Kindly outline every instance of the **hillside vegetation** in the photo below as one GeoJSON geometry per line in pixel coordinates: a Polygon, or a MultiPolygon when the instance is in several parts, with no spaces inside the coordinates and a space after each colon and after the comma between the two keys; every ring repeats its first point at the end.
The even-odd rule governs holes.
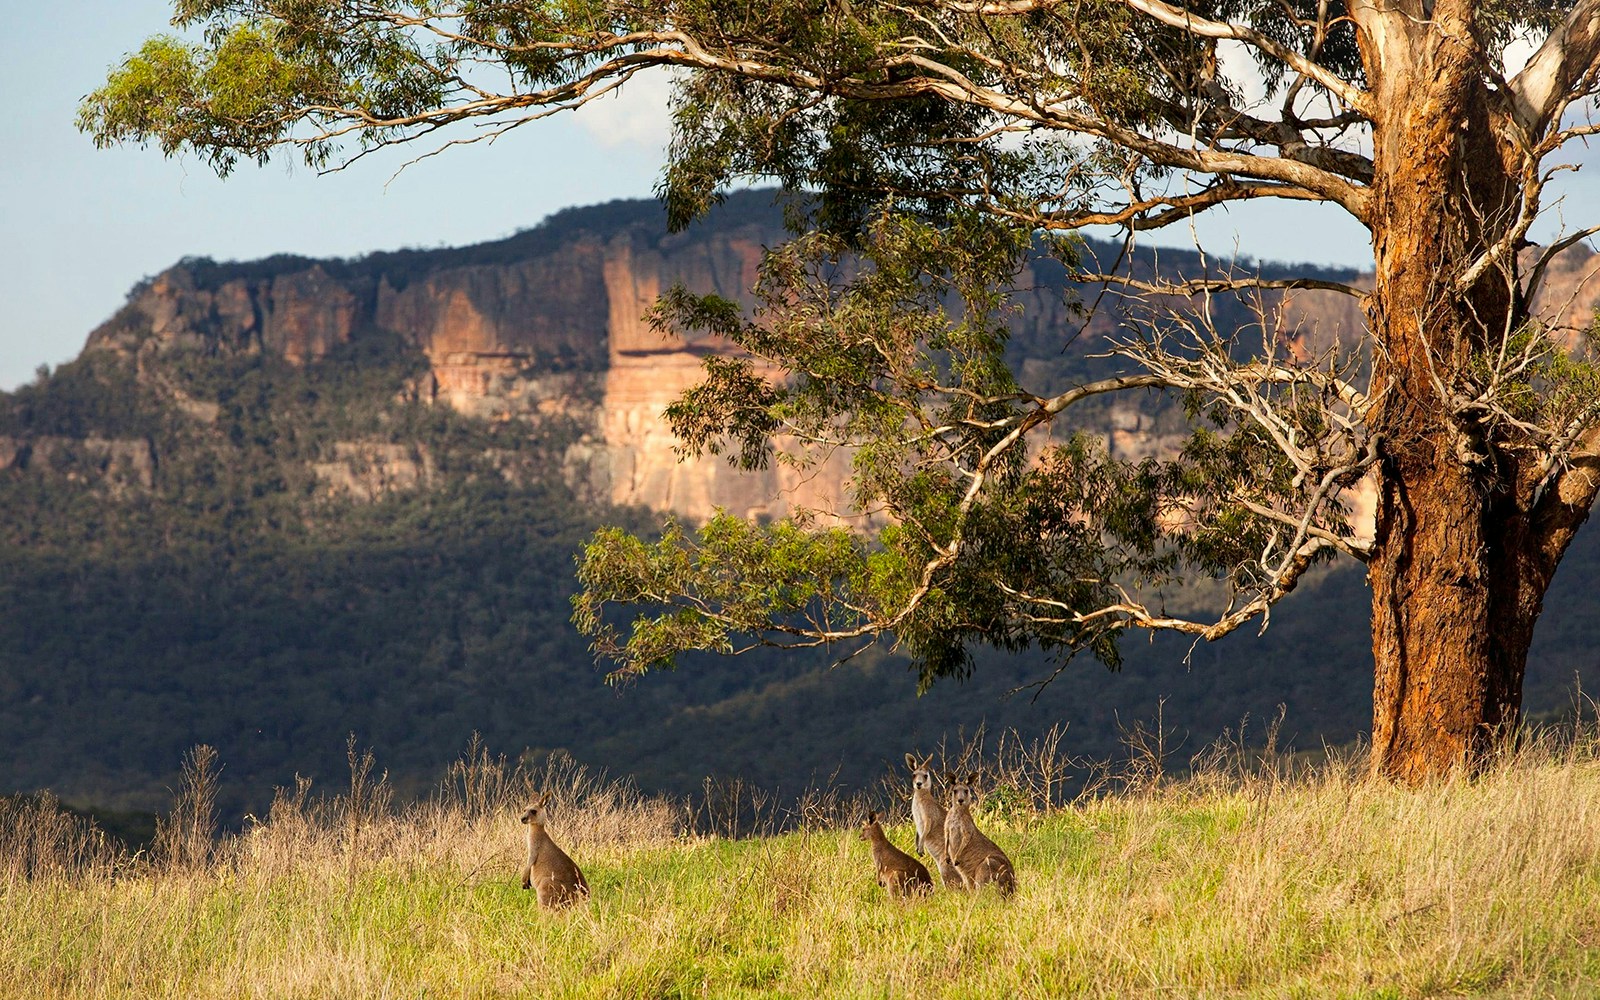
{"type": "Polygon", "coordinates": [[[892,902],[873,881],[867,847],[851,829],[868,803],[897,805],[890,838],[910,847],[902,789],[883,786],[857,802],[817,799],[795,805],[793,832],[736,840],[691,831],[708,819],[559,759],[529,773],[474,749],[428,802],[395,809],[368,756],[352,751],[349,788],[328,799],[305,786],[281,791],[268,816],[215,842],[195,756],[178,804],[151,854],[129,858],[45,801],[14,802],[0,819],[0,990],[26,997],[322,998],[437,997],[1301,997],[1557,996],[1584,992],[1600,974],[1600,761],[1593,733],[1531,740],[1483,776],[1406,789],[1359,779],[1359,759],[1329,760],[1311,768],[1219,743],[1187,780],[1163,781],[1136,755],[1109,773],[1099,793],[1052,805],[1047,795],[1060,761],[1048,743],[1002,764],[979,821],[1016,862],[1020,889],[1012,899],[941,891],[924,901],[892,902]],[[518,886],[520,805],[529,783],[556,791],[554,835],[584,868],[594,896],[567,911],[544,911],[518,886]]]}
{"type": "Polygon", "coordinates": [[[304,773],[324,782],[342,771],[341,746],[352,731],[381,755],[401,796],[418,796],[477,729],[495,746],[570,753],[637,778],[648,790],[687,795],[712,774],[796,792],[817,781],[866,786],[884,769],[883,743],[903,737],[929,743],[987,726],[1035,733],[1068,722],[1077,751],[1102,754],[1115,744],[1118,725],[1154,717],[1164,697],[1169,726],[1209,734],[1290,705],[1290,731],[1346,741],[1364,724],[1368,707],[1359,579],[1336,573],[1317,586],[1341,612],[1307,602],[1282,616],[1264,640],[1202,650],[1187,670],[1184,643],[1134,644],[1121,676],[1084,661],[1042,692],[1007,693],[1051,673],[1041,659],[984,656],[970,682],[942,684],[922,699],[904,659],[876,648],[834,669],[835,652],[700,659],[618,691],[606,687],[569,619],[574,551],[602,523],[647,529],[654,517],[636,509],[585,507],[549,469],[561,428],[538,435],[398,398],[418,359],[396,345],[363,345],[302,369],[261,354],[231,361],[192,359],[160,373],[167,390],[219,403],[218,420],[204,425],[173,411],[129,365],[106,353],[88,354],[0,404],[0,433],[60,434],[69,444],[25,474],[0,474],[0,724],[13,750],[0,765],[0,792],[51,789],[73,804],[153,811],[166,802],[182,751],[197,742],[217,746],[225,763],[220,794],[227,824],[268,808],[262,792],[304,773]],[[340,441],[373,432],[432,458],[437,475],[428,488],[393,492],[368,503],[326,494],[310,469],[340,441]],[[151,441],[161,469],[150,490],[109,491],[81,441],[95,435],[151,441]],[[487,456],[509,454],[527,470],[523,481],[508,481],[487,456]],[[1341,613],[1357,619],[1345,630],[1328,627],[1341,613]]]}
{"type": "MultiPolygon", "coordinates": [[[[906,659],[880,647],[835,666],[845,649],[692,661],[621,690],[607,688],[570,620],[575,550],[596,526],[650,530],[654,514],[581,500],[561,475],[563,450],[583,430],[562,415],[488,421],[419,400],[413,390],[429,360],[396,332],[365,328],[318,360],[297,366],[266,350],[188,348],[137,356],[95,348],[0,400],[0,723],[9,750],[0,761],[0,793],[50,789],[73,805],[154,812],[167,802],[185,748],[208,743],[220,751],[219,808],[230,829],[271,805],[266,790],[307,774],[323,785],[340,777],[349,733],[379,753],[402,800],[420,796],[476,730],[492,745],[538,756],[554,749],[636,779],[647,792],[697,794],[708,776],[797,793],[810,786],[866,788],[899,753],[893,747],[1015,728],[1031,737],[1066,724],[1074,754],[1107,756],[1124,728],[1161,716],[1180,766],[1210,737],[1247,719],[1250,732],[1285,705],[1284,739],[1304,747],[1351,742],[1371,721],[1368,595],[1357,566],[1333,566],[1274,612],[1270,630],[1192,649],[1182,638],[1126,641],[1120,675],[1084,658],[1066,665],[979,650],[974,676],[920,696],[906,659]],[[334,484],[378,479],[384,454],[429,471],[425,480],[362,497],[334,484]],[[8,441],[31,444],[27,468],[8,466],[8,441]]],[[[659,221],[659,205],[634,202],[574,211],[509,240],[461,250],[403,252],[315,265],[338,280],[420,282],[441,267],[495,266],[659,221]]],[[[1600,627],[1591,611],[1600,547],[1585,536],[1572,549],[1551,592],[1530,668],[1527,705],[1537,713],[1565,707],[1574,675],[1593,666],[1600,627]]],[[[186,266],[201,285],[305,270],[302,258],[186,266]]],[[[1031,364],[1068,364],[1037,309],[1014,339],[1031,364]]],[[[728,205],[728,226],[774,215],[761,195],[728,205]]],[[[108,344],[150,334],[127,329],[136,309],[106,325],[108,344]]]]}

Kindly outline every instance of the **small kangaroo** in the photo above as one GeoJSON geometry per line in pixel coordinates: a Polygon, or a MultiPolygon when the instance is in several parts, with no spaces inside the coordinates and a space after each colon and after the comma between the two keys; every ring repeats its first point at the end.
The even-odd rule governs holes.
{"type": "Polygon", "coordinates": [[[951,788],[951,803],[945,821],[945,847],[952,865],[967,888],[976,889],[991,883],[1004,895],[1009,896],[1015,889],[1015,875],[1012,863],[1006,854],[977,828],[971,814],[971,808],[978,800],[976,788],[979,773],[971,772],[963,782],[956,774],[947,773],[946,779],[951,788]]]}
{"type": "Polygon", "coordinates": [[[878,821],[878,813],[870,811],[860,831],[861,839],[869,841],[878,883],[886,888],[891,896],[900,898],[913,895],[925,895],[933,890],[933,882],[925,866],[909,855],[899,849],[888,840],[878,821]]]}
{"type": "Polygon", "coordinates": [[[907,753],[904,760],[912,773],[911,811],[916,834],[915,849],[918,853],[933,858],[945,887],[958,888],[964,886],[960,876],[950,864],[945,851],[945,834],[946,812],[933,792],[934,776],[931,767],[933,759],[931,755],[919,762],[913,754],[907,753]]]}
{"type": "Polygon", "coordinates": [[[539,905],[547,907],[561,907],[588,897],[589,888],[580,869],[572,860],[551,838],[545,828],[546,808],[551,796],[549,792],[534,795],[531,805],[521,816],[521,822],[527,825],[527,857],[522,876],[522,889],[535,888],[539,905]]]}

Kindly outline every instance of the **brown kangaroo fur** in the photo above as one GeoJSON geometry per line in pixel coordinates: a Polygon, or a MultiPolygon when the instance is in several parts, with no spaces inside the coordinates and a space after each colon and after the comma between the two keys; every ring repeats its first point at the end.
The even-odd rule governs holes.
{"type": "Polygon", "coordinates": [[[869,841],[878,883],[886,888],[896,898],[931,893],[934,887],[926,867],[909,855],[899,849],[888,840],[879,823],[876,812],[869,812],[860,832],[861,839],[869,841]]]}
{"type": "Polygon", "coordinates": [[[968,889],[975,889],[993,883],[1004,896],[1015,891],[1015,875],[1012,863],[1006,854],[977,828],[971,814],[971,808],[978,800],[976,789],[978,774],[972,771],[963,782],[954,773],[947,773],[946,779],[951,788],[951,804],[946,817],[945,832],[945,847],[951,863],[968,889]]]}
{"type": "Polygon", "coordinates": [[[932,755],[919,762],[913,754],[907,753],[904,760],[912,773],[911,811],[916,834],[915,851],[933,859],[945,886],[952,889],[964,886],[960,876],[950,864],[945,851],[945,832],[946,812],[933,791],[935,778],[931,769],[932,755]]]}
{"type": "Polygon", "coordinates": [[[522,876],[522,888],[535,888],[539,905],[547,907],[561,907],[588,897],[589,889],[581,871],[568,855],[551,839],[545,828],[546,807],[551,796],[546,792],[535,796],[520,820],[527,825],[527,857],[522,876]]]}

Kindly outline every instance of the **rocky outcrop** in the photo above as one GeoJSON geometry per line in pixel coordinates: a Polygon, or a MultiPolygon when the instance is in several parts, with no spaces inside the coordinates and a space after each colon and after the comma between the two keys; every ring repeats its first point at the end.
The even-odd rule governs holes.
{"type": "Polygon", "coordinates": [[[93,435],[81,438],[56,435],[42,435],[28,438],[0,436],[0,471],[30,471],[58,475],[71,482],[87,482],[104,486],[114,494],[147,490],[154,485],[157,461],[150,442],[144,439],[110,439],[93,435]]]}
{"type": "Polygon", "coordinates": [[[328,496],[340,496],[363,500],[372,500],[388,492],[401,491],[428,486],[435,478],[434,458],[425,450],[411,445],[384,442],[354,441],[335,443],[332,460],[313,463],[312,470],[328,496]]]}
{"type": "MultiPolygon", "coordinates": [[[[733,213],[693,233],[665,235],[645,202],[609,229],[585,224],[582,211],[567,220],[567,233],[515,237],[500,247],[381,257],[358,262],[320,262],[283,258],[239,266],[187,260],[137,289],[122,313],[90,335],[89,349],[114,350],[144,361],[179,350],[220,355],[267,351],[298,364],[312,363],[355,338],[377,332],[397,336],[426,355],[429,370],[409,391],[421,398],[488,420],[528,419],[537,431],[541,417],[574,419],[587,432],[571,448],[563,467],[573,485],[597,502],[641,505],[702,519],[718,507],[750,515],[782,515],[795,502],[814,507],[836,507],[848,467],[837,457],[805,471],[784,466],[745,476],[718,459],[680,462],[661,411],[699,377],[703,358],[732,348],[716,338],[661,334],[645,317],[660,294],[677,284],[748,303],[763,249],[784,236],[775,211],[748,198],[733,213]]],[[[311,470],[329,493],[359,498],[427,484],[432,473],[419,457],[353,442],[311,470]]],[[[205,402],[184,398],[181,409],[199,419],[214,415],[205,402]]]]}
{"type": "Polygon", "coordinates": [[[702,359],[708,355],[733,352],[733,345],[713,336],[685,340],[681,334],[656,330],[644,318],[661,294],[677,283],[748,304],[764,248],[750,233],[716,234],[704,241],[666,248],[623,237],[610,245],[604,271],[608,309],[608,363],[592,442],[578,445],[568,464],[591,494],[614,504],[638,504],[699,519],[720,508],[744,517],[781,516],[796,506],[840,516],[849,472],[848,458],[840,453],[820,458],[806,468],[774,462],[765,470],[741,474],[715,455],[685,460],[676,451],[677,442],[662,415],[665,408],[702,378],[702,359]]]}
{"type": "MultiPolygon", "coordinates": [[[[409,388],[410,395],[490,420],[524,419],[537,435],[545,418],[564,417],[583,430],[562,463],[570,483],[596,502],[643,505],[700,519],[719,507],[744,515],[781,515],[795,505],[828,510],[840,506],[849,470],[847,456],[831,455],[804,468],[778,463],[762,473],[744,476],[717,458],[681,462],[661,411],[699,378],[704,357],[732,349],[714,337],[661,333],[645,317],[658,295],[677,284],[748,303],[764,248],[784,238],[777,213],[762,194],[745,194],[689,233],[666,234],[653,202],[621,203],[565,213],[540,227],[499,243],[454,250],[384,254],[350,262],[282,258],[237,265],[187,260],[138,288],[122,312],[90,336],[89,348],[118,351],[144,361],[178,350],[220,355],[264,350],[305,365],[362,336],[396,336],[428,358],[428,371],[409,388]]],[[[1058,266],[1041,261],[1020,284],[1012,325],[1012,348],[1022,360],[1024,380],[1034,391],[1059,392],[1075,377],[1059,363],[1063,332],[1084,324],[1058,266]]],[[[1304,290],[1272,302],[1276,349],[1303,359],[1357,343],[1363,320],[1359,300],[1332,292],[1304,290]]],[[[313,470],[329,491],[357,498],[428,483],[427,462],[351,443],[351,453],[332,456],[313,470]]],[[[1184,432],[1136,398],[1110,402],[1098,416],[1111,454],[1128,459],[1172,452],[1184,432]]],[[[1576,247],[1555,260],[1538,304],[1549,305],[1572,341],[1600,301],[1595,255],[1576,247]]],[[[1108,338],[1140,318],[1112,296],[1090,314],[1083,338],[1108,338]]],[[[198,421],[215,420],[215,403],[187,398],[175,401],[198,421]]],[[[1183,255],[1163,250],[1162,267],[1183,255]]],[[[1134,269],[1154,265],[1138,257],[1134,269]]]]}
{"type": "MultiPolygon", "coordinates": [[[[1597,311],[1600,307],[1600,254],[1593,253],[1587,245],[1580,244],[1567,249],[1550,261],[1534,297],[1532,310],[1536,318],[1546,329],[1569,349],[1579,348],[1596,330],[1597,311]]],[[[1526,268],[1532,265],[1538,252],[1537,248],[1527,252],[1526,268]]]]}

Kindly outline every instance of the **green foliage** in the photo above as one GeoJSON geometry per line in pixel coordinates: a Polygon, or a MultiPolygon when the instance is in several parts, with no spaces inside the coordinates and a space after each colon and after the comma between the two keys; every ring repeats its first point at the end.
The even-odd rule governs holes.
{"type": "Polygon", "coordinates": [[[149,438],[161,433],[168,422],[166,411],[149,387],[139,382],[131,365],[109,353],[89,352],[21,387],[0,404],[0,435],[44,435],[82,438],[97,435],[149,438]]]}
{"type": "MultiPolygon", "coordinates": [[[[689,454],[726,452],[742,468],[815,460],[795,446],[851,448],[853,512],[876,514],[880,528],[871,537],[815,526],[811,514],[773,525],[743,525],[723,515],[694,539],[674,524],[654,546],[615,532],[599,533],[585,550],[575,622],[622,677],[669,665],[690,648],[731,654],[759,645],[864,644],[886,634],[913,656],[923,690],[939,677],[970,677],[977,644],[1013,653],[1037,647],[1058,663],[1086,651],[1115,669],[1128,592],[1161,588],[1196,575],[1223,581],[1232,595],[1263,593],[1274,585],[1260,565],[1282,529],[1250,505],[1290,508],[1305,490],[1297,471],[1265,430],[1214,413],[1173,460],[1114,460],[1097,434],[1046,435],[1046,399],[1018,386],[1010,342],[1019,272],[1037,267],[1042,248],[1071,263],[1079,248],[1063,241],[1041,247],[1028,229],[972,211],[948,212],[939,224],[886,205],[853,236],[811,231],[767,253],[756,290],[759,306],[748,320],[729,300],[673,289],[657,305],[652,320],[663,329],[695,329],[733,341],[750,357],[707,360],[705,380],[667,410],[675,432],[689,454]],[[636,606],[640,614],[627,635],[607,607],[636,606]]],[[[1321,408],[1301,400],[1290,412],[1309,441],[1323,433],[1321,408]]],[[[1338,504],[1325,504],[1310,523],[1330,533],[1347,528],[1338,504]]],[[[1069,385],[1088,374],[1095,359],[1071,358],[1069,385]]],[[[1191,419],[1207,416],[1217,399],[1191,398],[1191,419]]],[[[1059,289],[1070,314],[1072,290],[1059,289]]]]}
{"type": "MultiPolygon", "coordinates": [[[[703,214],[735,177],[760,177],[817,193],[816,220],[834,233],[859,232],[884,192],[896,192],[904,208],[935,216],[975,199],[1024,216],[1076,209],[1126,183],[1158,182],[1170,167],[1139,136],[1198,125],[1215,130],[1218,95],[1239,96],[1248,81],[1230,78],[1217,60],[1214,40],[1181,30],[1124,3],[1090,0],[1011,11],[952,6],[934,12],[892,4],[832,4],[809,0],[685,0],[645,5],[617,0],[415,0],[382,8],[320,0],[179,0],[172,23],[201,35],[198,44],[158,36],[128,60],[82,104],[78,125],[102,143],[156,141],[167,154],[190,149],[224,174],[243,156],[263,162],[277,147],[298,147],[310,165],[324,166],[350,142],[362,148],[419,138],[454,122],[485,118],[502,125],[588,99],[598,87],[650,66],[690,66],[676,83],[670,165],[660,184],[674,229],[703,214]],[[1102,145],[1090,147],[1054,136],[1081,131],[1102,145]],[[1047,126],[1017,142],[1019,119],[1047,126]],[[971,99],[982,92],[1003,95],[1005,100],[971,99]]],[[[1364,87],[1354,26],[1343,3],[1222,1],[1185,7],[1194,16],[1231,21],[1364,87]]],[[[1510,0],[1478,7],[1475,27],[1497,48],[1524,31],[1546,30],[1572,6],[1510,0]]],[[[1251,48],[1270,87],[1291,73],[1280,57],[1251,48]]]]}
{"type": "Polygon", "coordinates": [[[783,618],[802,616],[813,630],[844,633],[863,623],[863,612],[843,601],[843,595],[861,590],[868,580],[868,555],[860,538],[841,528],[807,531],[786,520],[767,527],[725,514],[714,516],[691,539],[677,522],[668,522],[659,541],[648,542],[619,529],[602,529],[584,546],[578,576],[583,589],[574,599],[573,619],[580,631],[593,637],[596,653],[623,661],[611,678],[616,681],[654,666],[671,666],[680,653],[691,648],[735,653],[734,636],[741,633],[784,633],[783,618]],[[606,603],[667,604],[659,615],[635,619],[625,641],[605,615],[606,603]]]}
{"type": "Polygon", "coordinates": [[[1551,443],[1539,428],[1557,428],[1567,432],[1585,425],[1592,419],[1600,392],[1600,365],[1595,362],[1595,329],[1584,331],[1583,342],[1571,350],[1552,339],[1537,323],[1528,323],[1491,350],[1474,353],[1460,375],[1465,395],[1474,400],[1469,413],[1479,422],[1482,435],[1495,435],[1515,446],[1548,447],[1551,443]]]}

